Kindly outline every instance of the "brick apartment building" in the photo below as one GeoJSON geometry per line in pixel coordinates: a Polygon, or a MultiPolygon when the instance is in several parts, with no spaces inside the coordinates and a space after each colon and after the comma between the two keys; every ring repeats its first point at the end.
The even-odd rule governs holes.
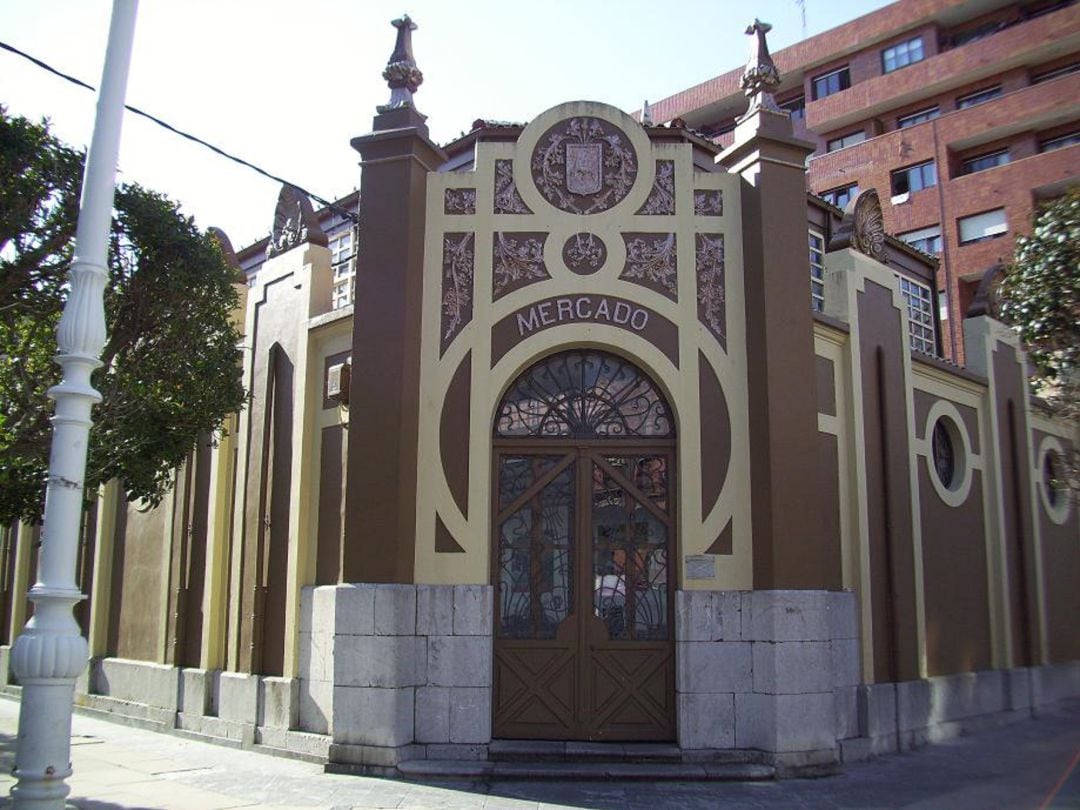
{"type": "MultiPolygon", "coordinates": [[[[782,77],[777,102],[791,113],[797,135],[818,144],[808,163],[808,189],[842,209],[859,189],[876,188],[884,204],[886,231],[940,258],[936,289],[905,289],[913,317],[921,307],[929,325],[936,297],[942,318],[941,346],[919,345],[913,332],[913,347],[964,361],[960,323],[985,270],[1012,257],[1014,236],[1028,232],[1037,200],[1058,194],[1080,174],[1080,6],[1073,2],[1008,2],[1004,0],[902,0],[773,54],[782,77]]],[[[678,118],[724,147],[731,145],[736,117],[745,109],[740,66],[652,105],[652,118],[658,123],[678,118]]]]}

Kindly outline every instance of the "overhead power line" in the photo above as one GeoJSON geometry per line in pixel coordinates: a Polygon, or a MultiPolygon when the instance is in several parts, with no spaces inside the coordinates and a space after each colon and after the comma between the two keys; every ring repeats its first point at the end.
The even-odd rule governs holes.
{"type": "MultiPolygon", "coordinates": [[[[133,106],[124,104],[127,110],[148,120],[175,134],[209,149],[220,156],[253,170],[267,178],[283,184],[292,186],[329,210],[343,217],[353,223],[358,223],[359,219],[355,213],[342,208],[297,184],[273,174],[198,137],[177,128],[157,117],[133,106]]],[[[29,61],[40,68],[80,87],[96,92],[96,88],[91,85],[63,72],[7,43],[0,41],[0,48],[15,54],[29,61]]]]}

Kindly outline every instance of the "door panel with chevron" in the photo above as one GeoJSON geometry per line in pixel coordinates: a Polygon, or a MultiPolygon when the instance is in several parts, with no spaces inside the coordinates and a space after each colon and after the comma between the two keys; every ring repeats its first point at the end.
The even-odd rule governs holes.
{"type": "Polygon", "coordinates": [[[532,367],[513,385],[500,406],[495,438],[495,533],[493,568],[496,596],[494,735],[507,738],[606,740],[674,740],[674,648],[672,628],[672,594],[675,586],[668,564],[675,538],[673,476],[674,431],[670,411],[656,388],[637,368],[616,356],[576,350],[556,355],[532,367]]]}

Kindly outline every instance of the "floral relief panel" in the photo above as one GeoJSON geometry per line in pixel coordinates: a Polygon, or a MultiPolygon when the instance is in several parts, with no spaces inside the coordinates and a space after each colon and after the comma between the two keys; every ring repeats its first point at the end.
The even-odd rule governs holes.
{"type": "Polygon", "coordinates": [[[640,215],[673,215],[675,211],[675,162],[671,160],[657,160],[653,187],[648,198],[641,208],[636,212],[640,215]]]}
{"type": "Polygon", "coordinates": [[[440,349],[440,357],[461,331],[472,320],[473,308],[474,268],[475,254],[473,232],[448,232],[443,237],[440,349]]]}
{"type": "Polygon", "coordinates": [[[700,189],[694,191],[694,211],[696,216],[723,216],[723,198],[721,190],[704,190],[700,189]]]}
{"type": "Polygon", "coordinates": [[[697,291],[698,315],[700,321],[721,345],[726,351],[726,322],[724,266],[724,234],[697,233],[695,237],[695,256],[697,291]]]}
{"type": "Polygon", "coordinates": [[[677,300],[677,250],[676,235],[672,233],[624,233],[623,237],[626,251],[626,260],[620,279],[644,286],[673,300],[677,300]]]}
{"type": "Polygon", "coordinates": [[[444,192],[444,213],[448,215],[470,215],[476,213],[476,188],[447,188],[444,192]]]}
{"type": "Polygon", "coordinates": [[[509,293],[533,283],[551,278],[544,263],[544,246],[547,233],[517,232],[497,232],[493,234],[492,273],[492,299],[496,300],[509,293]]]}
{"type": "Polygon", "coordinates": [[[517,190],[513,174],[513,161],[506,159],[495,160],[494,199],[494,214],[531,214],[532,212],[521,198],[517,190]]]}

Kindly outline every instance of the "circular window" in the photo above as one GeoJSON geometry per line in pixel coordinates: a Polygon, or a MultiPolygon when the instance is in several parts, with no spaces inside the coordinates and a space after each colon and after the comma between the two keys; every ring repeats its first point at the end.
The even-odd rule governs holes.
{"type": "Polygon", "coordinates": [[[1045,454],[1042,472],[1047,501],[1051,507],[1057,507],[1064,496],[1062,492],[1061,479],[1062,471],[1060,458],[1055,451],[1050,450],[1045,454]]]}
{"type": "Polygon", "coordinates": [[[935,472],[944,487],[951,490],[956,476],[956,455],[953,441],[944,417],[938,419],[934,427],[932,435],[932,456],[935,472]]]}
{"type": "Polygon", "coordinates": [[[1067,474],[1065,449],[1061,441],[1053,436],[1044,436],[1038,448],[1039,470],[1039,484],[1037,488],[1044,510],[1052,521],[1060,525],[1068,521],[1072,499],[1066,481],[1067,474]]]}
{"type": "Polygon", "coordinates": [[[939,497],[949,506],[958,507],[967,500],[973,480],[973,469],[979,467],[979,458],[971,456],[971,446],[960,411],[954,404],[946,400],[937,400],[929,410],[925,424],[925,443],[923,444],[929,479],[939,497]]]}

